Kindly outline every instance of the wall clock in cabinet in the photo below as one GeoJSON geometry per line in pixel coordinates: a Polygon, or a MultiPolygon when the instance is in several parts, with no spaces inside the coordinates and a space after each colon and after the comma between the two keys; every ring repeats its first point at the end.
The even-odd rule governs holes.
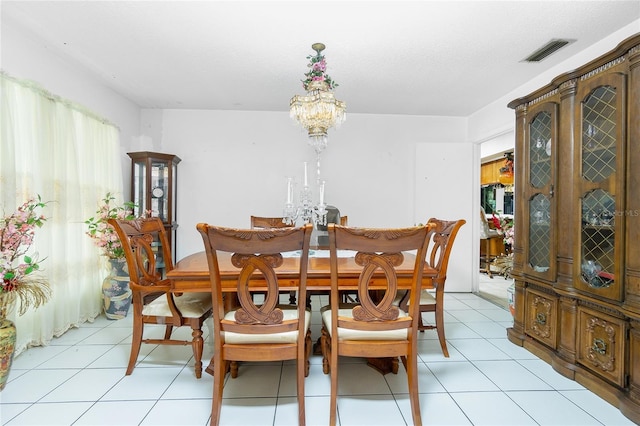
{"type": "MultiPolygon", "coordinates": [[[[163,222],[168,239],[171,245],[172,261],[175,262],[176,231],[178,226],[176,219],[177,164],[182,160],[175,155],[143,151],[127,153],[132,160],[131,183],[131,199],[136,205],[135,215],[140,216],[148,212],[154,217],[160,218],[163,222]]],[[[158,249],[158,253],[163,252],[158,249]]]]}

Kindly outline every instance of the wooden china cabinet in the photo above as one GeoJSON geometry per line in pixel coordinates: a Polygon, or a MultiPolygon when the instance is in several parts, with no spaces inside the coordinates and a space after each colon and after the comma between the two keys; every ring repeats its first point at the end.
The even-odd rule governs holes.
{"type": "MultiPolygon", "coordinates": [[[[177,155],[143,151],[127,153],[132,160],[131,191],[131,199],[136,205],[135,216],[141,216],[148,211],[154,217],[159,217],[163,222],[168,240],[171,246],[172,260],[175,264],[176,230],[178,226],[176,219],[176,208],[177,166],[181,160],[177,155]]],[[[157,250],[159,257],[163,250],[157,250]]],[[[162,258],[157,260],[162,262],[162,258]]]]}
{"type": "Polygon", "coordinates": [[[516,183],[514,267],[516,313],[513,327],[507,330],[510,341],[524,347],[552,365],[556,371],[579,382],[617,407],[634,422],[640,423],[640,33],[623,41],[612,51],[577,69],[559,76],[546,86],[509,104],[516,112],[516,183]]]}

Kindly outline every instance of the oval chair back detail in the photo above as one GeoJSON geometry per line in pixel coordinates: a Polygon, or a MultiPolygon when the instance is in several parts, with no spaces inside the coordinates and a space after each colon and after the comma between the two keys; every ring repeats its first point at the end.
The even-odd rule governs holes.
{"type": "MultiPolygon", "coordinates": [[[[310,327],[311,312],[305,307],[308,260],[312,226],[260,229],[237,229],[220,227],[199,223],[197,228],[203,239],[209,270],[213,301],[214,342],[213,373],[214,379],[211,424],[216,426],[220,420],[225,375],[232,362],[237,365],[237,361],[267,361],[296,360],[298,411],[298,425],[305,425],[304,380],[308,374],[311,345],[310,327]],[[279,281],[276,271],[283,263],[283,252],[300,251],[300,265],[295,278],[299,278],[299,305],[278,305],[280,286],[288,284],[288,280],[279,281]],[[230,256],[232,265],[238,270],[236,289],[239,306],[225,313],[223,299],[223,278],[220,273],[219,259],[223,256],[230,256]],[[265,298],[258,305],[254,292],[259,292],[265,298]]],[[[234,293],[226,292],[224,297],[231,297],[234,293]]],[[[231,370],[232,377],[238,373],[231,370]]]]}
{"type": "Polygon", "coordinates": [[[163,223],[158,217],[129,220],[108,219],[108,223],[116,230],[125,253],[133,299],[132,303],[133,315],[133,332],[129,363],[126,372],[127,376],[132,373],[140,351],[141,343],[175,345],[192,345],[195,363],[195,376],[200,379],[202,371],[202,356],[204,344],[202,336],[202,325],[212,312],[211,293],[195,293],[173,294],[171,290],[171,281],[162,277],[161,269],[167,272],[173,269],[173,265],[170,248],[163,223]],[[165,327],[164,338],[144,339],[145,324],[153,324],[165,327]],[[192,328],[192,340],[179,340],[171,338],[173,328],[187,325],[192,328]]]}
{"type": "MultiPolygon", "coordinates": [[[[292,225],[287,224],[284,217],[270,217],[256,216],[252,215],[250,218],[250,223],[251,229],[259,229],[280,228],[291,227],[292,225]]],[[[294,305],[296,302],[296,291],[288,291],[290,304],[294,305]]]]}

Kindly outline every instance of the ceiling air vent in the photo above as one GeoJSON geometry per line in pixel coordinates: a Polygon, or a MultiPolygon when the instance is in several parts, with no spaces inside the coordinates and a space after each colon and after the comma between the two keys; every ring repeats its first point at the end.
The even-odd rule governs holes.
{"type": "Polygon", "coordinates": [[[523,60],[526,62],[539,62],[548,56],[570,43],[572,40],[557,39],[553,39],[542,47],[523,60]]]}

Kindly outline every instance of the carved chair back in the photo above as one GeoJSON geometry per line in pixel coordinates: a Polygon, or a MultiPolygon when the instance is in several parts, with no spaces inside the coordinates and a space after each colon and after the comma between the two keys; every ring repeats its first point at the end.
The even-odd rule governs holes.
{"type": "Polygon", "coordinates": [[[140,349],[141,343],[172,345],[191,345],[193,350],[195,365],[194,371],[197,378],[201,378],[202,368],[202,355],[204,344],[202,336],[202,324],[211,316],[212,310],[211,297],[209,293],[187,293],[179,295],[173,293],[171,281],[163,277],[163,272],[171,271],[173,267],[170,247],[163,222],[156,217],[131,220],[108,219],[108,223],[115,229],[124,250],[129,274],[129,285],[132,292],[133,330],[130,357],[126,375],[131,374],[136,364],[140,349]],[[165,326],[164,338],[144,338],[145,323],[165,326]],[[192,339],[188,340],[172,338],[173,327],[190,326],[192,330],[192,339]]]}
{"type": "Polygon", "coordinates": [[[287,224],[283,221],[283,217],[271,217],[253,216],[253,214],[250,218],[250,224],[252,229],[265,228],[277,228],[290,227],[292,226],[287,224]]]}
{"type": "MultiPolygon", "coordinates": [[[[300,301],[305,301],[309,250],[312,226],[260,229],[234,229],[199,223],[197,228],[203,239],[208,262],[214,308],[213,318],[214,322],[214,385],[211,424],[219,423],[225,372],[230,364],[233,369],[237,361],[262,361],[297,360],[298,424],[305,424],[304,393],[304,377],[308,375],[311,341],[309,328],[311,315],[302,302],[295,306],[279,304],[280,286],[289,284],[289,279],[294,278],[299,282],[300,301]],[[224,312],[223,295],[223,278],[220,273],[220,262],[223,256],[230,256],[231,263],[237,270],[235,286],[239,307],[228,312],[224,312]],[[288,253],[300,252],[299,270],[295,274],[281,281],[276,271],[282,266],[288,253]],[[264,294],[264,300],[258,303],[252,295],[256,290],[264,294]]],[[[224,297],[231,297],[232,293],[226,292],[224,297]]],[[[231,370],[232,378],[238,371],[231,370]]]]}

